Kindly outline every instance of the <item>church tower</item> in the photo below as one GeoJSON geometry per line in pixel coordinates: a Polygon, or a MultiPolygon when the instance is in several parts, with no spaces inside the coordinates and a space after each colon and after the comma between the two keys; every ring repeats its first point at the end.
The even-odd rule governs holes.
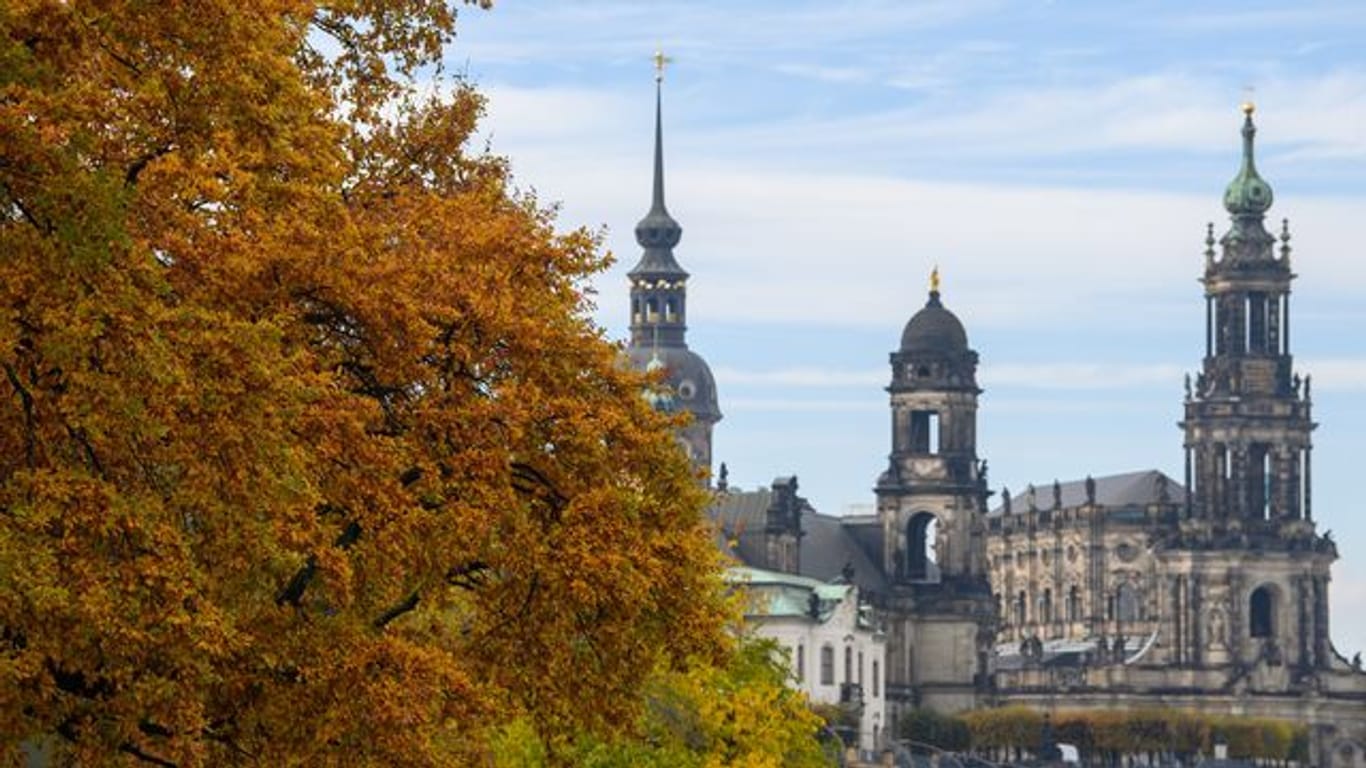
{"type": "Polygon", "coordinates": [[[1183,419],[1187,493],[1181,531],[1163,557],[1178,568],[1167,586],[1173,608],[1173,662],[1196,667],[1228,665],[1261,669],[1261,688],[1283,689],[1331,662],[1327,623],[1329,566],[1337,555],[1330,540],[1316,535],[1312,516],[1310,379],[1293,372],[1290,330],[1291,269],[1288,224],[1283,221],[1279,241],[1264,226],[1264,216],[1274,200],[1270,185],[1259,176],[1254,160],[1253,105],[1244,104],[1241,168],[1223,195],[1232,225],[1216,244],[1210,224],[1203,279],[1206,303],[1205,356],[1193,389],[1188,380],[1183,419]]]}
{"type": "Polygon", "coordinates": [[[973,707],[986,678],[986,662],[992,639],[992,613],[985,561],[986,472],[976,453],[976,420],[979,390],[975,377],[978,355],[969,348],[965,329],[956,316],[942,305],[937,268],[932,274],[928,302],[905,325],[899,349],[890,355],[892,378],[889,386],[892,434],[889,465],[876,484],[878,518],[882,529],[884,572],[891,578],[891,615],[898,617],[891,629],[888,665],[896,708],[930,706],[945,712],[973,707]]]}
{"type": "Polygon", "coordinates": [[[681,239],[682,229],[665,207],[662,137],[662,77],[667,58],[656,53],[656,101],[652,203],[648,212],[635,227],[636,240],[643,250],[641,258],[628,274],[630,282],[630,338],[627,351],[633,366],[642,370],[663,367],[669,395],[656,403],[689,411],[693,421],[680,432],[679,438],[694,464],[711,474],[713,426],[721,419],[714,378],[705,360],[688,348],[686,340],[686,285],[689,275],[676,261],[673,250],[681,239]]]}

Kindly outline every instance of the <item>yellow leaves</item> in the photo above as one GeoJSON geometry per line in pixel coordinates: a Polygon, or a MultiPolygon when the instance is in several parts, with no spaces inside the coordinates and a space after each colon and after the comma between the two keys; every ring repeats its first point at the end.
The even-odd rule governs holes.
{"type": "MultiPolygon", "coordinates": [[[[454,9],[429,0],[361,0],[322,8],[301,0],[159,4],[109,2],[15,4],[0,16],[0,55],[10,77],[0,84],[0,502],[0,745],[54,735],[58,750],[90,763],[120,752],[189,764],[459,764],[483,753],[483,739],[523,717],[557,755],[580,732],[614,737],[638,718],[651,671],[728,657],[723,591],[700,511],[705,499],[660,418],[637,397],[641,383],[586,318],[583,279],[606,263],[591,233],[555,234],[551,213],[507,188],[507,163],[466,148],[483,104],[479,94],[460,85],[448,100],[421,101],[398,73],[430,61],[450,34],[454,9]],[[305,48],[327,34],[355,47],[332,59],[305,48]]],[[[754,695],[752,709],[774,704],[773,691],[754,695]]]]}

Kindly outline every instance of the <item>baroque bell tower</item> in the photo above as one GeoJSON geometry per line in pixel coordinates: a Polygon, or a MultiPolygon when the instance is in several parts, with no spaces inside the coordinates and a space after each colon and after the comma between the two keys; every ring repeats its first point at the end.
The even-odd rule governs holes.
{"type": "Polygon", "coordinates": [[[1211,224],[1207,235],[1203,278],[1206,308],[1205,357],[1193,387],[1188,378],[1183,421],[1187,496],[1179,535],[1169,542],[1164,558],[1177,567],[1169,585],[1173,612],[1171,653],[1175,662],[1196,667],[1228,665],[1257,671],[1248,684],[1270,690],[1295,685],[1331,663],[1328,629],[1328,568],[1337,555],[1330,539],[1316,535],[1312,514],[1310,378],[1293,371],[1290,329],[1291,264],[1289,224],[1283,220],[1279,240],[1265,229],[1264,218],[1273,201],[1272,189],[1255,168],[1253,105],[1243,105],[1241,168],[1223,194],[1231,228],[1216,243],[1211,224]]]}
{"type": "Polygon", "coordinates": [[[687,410],[693,420],[679,431],[679,441],[691,460],[710,477],[713,427],[722,418],[713,374],[703,358],[688,348],[686,339],[687,321],[687,282],[689,275],[676,260],[673,250],[681,239],[682,229],[665,207],[664,164],[662,138],[662,84],[664,68],[669,59],[660,52],[654,55],[656,95],[652,196],[651,208],[635,227],[636,241],[643,250],[642,256],[628,274],[630,282],[630,338],[626,351],[634,368],[653,371],[662,368],[667,395],[656,400],[656,407],[687,410]]]}
{"type": "Polygon", "coordinates": [[[977,353],[969,348],[966,332],[957,317],[942,305],[937,267],[932,274],[927,303],[906,324],[899,348],[890,355],[891,450],[888,467],[879,478],[876,488],[878,518],[882,530],[884,572],[891,577],[891,615],[899,617],[890,628],[888,652],[889,694],[897,715],[910,706],[930,706],[945,712],[973,707],[986,682],[987,660],[993,638],[993,619],[985,558],[986,466],[976,453],[976,419],[980,390],[976,383],[977,353]]]}

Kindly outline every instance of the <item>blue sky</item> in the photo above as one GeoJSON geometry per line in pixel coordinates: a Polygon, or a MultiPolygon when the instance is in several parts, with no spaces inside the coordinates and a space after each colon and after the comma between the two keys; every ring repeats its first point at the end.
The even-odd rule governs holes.
{"type": "Polygon", "coordinates": [[[1220,194],[1239,164],[1239,102],[1250,96],[1258,105],[1258,167],[1276,191],[1271,219],[1290,218],[1295,271],[1291,331],[1299,371],[1313,375],[1316,414],[1314,496],[1320,530],[1331,529],[1344,558],[1334,568],[1334,642],[1346,654],[1366,649],[1366,526],[1356,460],[1366,447],[1366,235],[1358,225],[1366,205],[1366,5],[1148,2],[711,2],[505,2],[488,13],[466,9],[447,67],[472,79],[490,98],[484,136],[494,151],[510,157],[519,186],[561,206],[560,226],[599,229],[619,262],[596,282],[598,319],[615,339],[626,333],[626,271],[639,255],[631,230],[648,206],[653,107],[652,53],[659,47],[673,57],[664,92],[667,203],[685,231],[676,255],[689,272],[689,341],[715,369],[725,419],[717,426],[715,455],[744,488],[796,473],[803,493],[826,513],[869,505],[889,448],[888,358],[907,319],[924,303],[927,272],[940,265],[945,303],[962,318],[982,359],[979,445],[997,489],[1153,467],[1180,478],[1182,377],[1200,365],[1204,316],[1199,277],[1205,222],[1227,225],[1220,194]]]}

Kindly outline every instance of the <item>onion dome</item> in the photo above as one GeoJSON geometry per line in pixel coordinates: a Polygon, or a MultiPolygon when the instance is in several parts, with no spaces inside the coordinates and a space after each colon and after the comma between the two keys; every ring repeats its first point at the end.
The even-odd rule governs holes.
{"type": "Polygon", "coordinates": [[[1238,173],[1227,187],[1224,196],[1224,204],[1227,211],[1235,216],[1244,215],[1261,216],[1272,206],[1273,194],[1270,186],[1257,172],[1254,160],[1254,140],[1256,129],[1252,119],[1255,108],[1253,104],[1249,102],[1242,105],[1245,118],[1242,130],[1243,146],[1242,165],[1238,173]]]}

